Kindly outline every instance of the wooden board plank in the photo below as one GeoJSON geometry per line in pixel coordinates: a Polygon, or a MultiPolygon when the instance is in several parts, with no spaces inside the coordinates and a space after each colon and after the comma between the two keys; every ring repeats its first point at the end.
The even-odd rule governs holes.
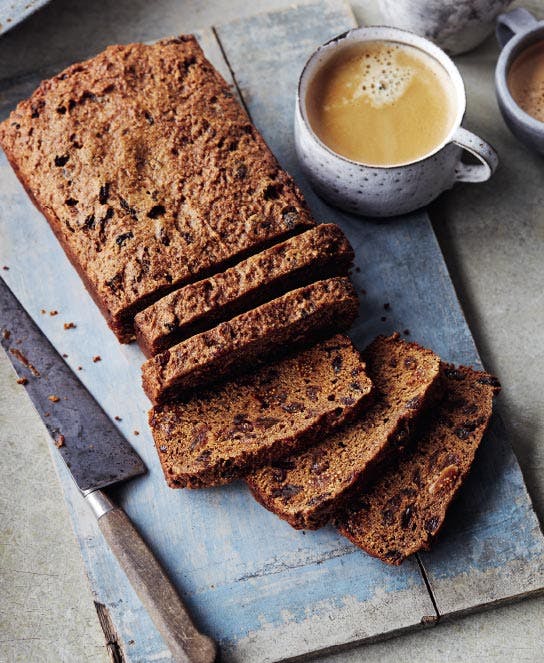
{"type": "MultiPolygon", "coordinates": [[[[117,496],[167,568],[197,616],[199,623],[221,641],[227,660],[277,660],[345,643],[374,639],[417,625],[422,616],[435,614],[415,562],[393,570],[359,552],[329,529],[304,535],[292,530],[252,502],[242,486],[189,494],[166,489],[144,418],[147,404],[139,388],[139,365],[143,357],[136,348],[118,346],[39,214],[32,207],[2,156],[0,167],[1,263],[12,267],[3,274],[35,319],[74,369],[82,365],[81,378],[111,416],[123,416],[120,426],[142,455],[151,473],[118,492],[117,496]],[[62,322],[73,320],[79,327],[64,332],[62,322]],[[60,316],[41,315],[40,309],[59,309],[60,316]],[[101,354],[103,361],[93,365],[91,356],[101,354]]],[[[428,343],[451,360],[476,363],[476,352],[427,217],[418,213],[407,219],[375,223],[340,214],[320,203],[300,178],[291,143],[291,115],[296,78],[305,58],[316,45],[352,25],[353,18],[345,6],[327,1],[216,29],[249,110],[280,159],[302,184],[318,219],[336,219],[347,231],[356,249],[360,272],[354,274],[358,287],[366,289],[354,338],[361,345],[377,333],[409,327],[413,338],[428,343]],[[263,82],[275,94],[263,96],[263,82]],[[392,308],[384,314],[384,302],[389,302],[392,308]]],[[[497,484],[481,513],[495,518],[479,542],[498,551],[476,566],[478,528],[468,533],[461,523],[471,523],[472,514],[455,513],[436,553],[423,559],[442,614],[540,588],[543,583],[538,564],[542,556],[542,541],[516,463],[503,434],[504,462],[497,463],[492,442],[488,474],[497,484]],[[523,518],[526,531],[517,550],[506,545],[512,534],[501,536],[498,525],[506,516],[500,493],[508,487],[512,489],[506,493],[519,508],[510,510],[510,533],[517,518],[523,518]],[[498,569],[507,559],[528,571],[518,584],[518,571],[509,573],[509,584],[503,583],[498,569]],[[472,584],[475,567],[483,580],[472,584]],[[457,547],[462,552],[453,563],[450,558],[457,547]],[[493,526],[499,535],[490,543],[493,526]],[[463,587],[453,596],[452,588],[463,587]]],[[[129,661],[170,660],[169,654],[102,540],[93,521],[59,463],[59,471],[96,600],[106,606],[119,633],[129,661]]],[[[0,97],[4,110],[36,85],[29,77],[5,88],[0,97]]],[[[206,51],[225,76],[230,74],[211,30],[200,35],[206,51]]]]}
{"type": "MultiPolygon", "coordinates": [[[[481,367],[481,361],[459,303],[429,219],[425,212],[417,212],[405,218],[381,221],[366,220],[336,211],[318,198],[305,181],[296,159],[292,135],[294,97],[298,76],[310,52],[311,35],[303,11],[311,15],[316,6],[324,17],[339,5],[335,3],[319,3],[280,14],[271,14],[219,28],[218,36],[252,118],[283,165],[300,184],[317,219],[337,221],[347,233],[356,251],[358,270],[352,275],[362,297],[361,314],[352,331],[355,342],[362,348],[378,333],[407,330],[411,338],[431,347],[446,360],[481,367]]],[[[544,590],[544,541],[506,432],[497,413],[483,445],[474,469],[447,522],[447,527],[434,551],[420,557],[441,616],[476,609],[486,604],[511,600],[544,590]]]]}
{"type": "MultiPolygon", "coordinates": [[[[140,388],[139,367],[144,357],[135,346],[120,346],[106,326],[40,214],[32,206],[2,155],[0,166],[0,214],[1,222],[0,263],[11,267],[3,275],[27,309],[75,371],[81,365],[80,377],[111,417],[122,416],[119,426],[139,451],[150,473],[117,491],[115,495],[168,570],[203,628],[219,640],[226,661],[274,661],[354,641],[399,631],[435,614],[416,562],[410,562],[400,571],[388,568],[360,552],[330,529],[304,535],[295,531],[256,504],[241,484],[224,489],[192,492],[170,490],[165,485],[146,422],[148,404],[140,388]],[[63,322],[75,321],[77,328],[65,332],[63,322]],[[58,316],[41,315],[40,310],[59,310],[58,316]],[[92,363],[94,355],[100,355],[103,361],[92,363]]],[[[170,655],[103,541],[95,523],[52,448],[56,464],[96,601],[109,612],[129,661],[168,661],[170,655]]],[[[328,15],[328,31],[319,17],[320,30],[310,48],[345,27],[351,16],[342,8],[328,15]]],[[[33,82],[28,79],[3,91],[4,111],[32,88],[33,82]]],[[[208,55],[228,74],[211,30],[199,36],[208,55]]]]}

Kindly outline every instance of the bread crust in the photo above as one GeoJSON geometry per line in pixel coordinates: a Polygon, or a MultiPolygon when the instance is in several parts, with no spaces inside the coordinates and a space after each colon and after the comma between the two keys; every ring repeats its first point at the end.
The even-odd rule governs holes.
{"type": "Polygon", "coordinates": [[[251,375],[231,381],[219,388],[193,396],[188,402],[155,407],[149,412],[149,421],[166,480],[172,488],[194,488],[225,484],[245,475],[249,471],[269,462],[279,461],[275,471],[283,472],[285,467],[279,459],[314,442],[318,438],[326,435],[358,414],[368,401],[371,391],[371,384],[360,356],[347,336],[336,336],[288,357],[251,375]]]}
{"type": "Polygon", "coordinates": [[[302,287],[314,281],[347,274],[354,256],[351,246],[340,228],[334,224],[321,224],[249,258],[223,272],[184,287],[169,294],[135,316],[136,339],[148,358],[191,336],[207,330],[220,323],[284,294],[292,289],[302,287]]]}
{"type": "Polygon", "coordinates": [[[443,526],[448,509],[467,476],[491,417],[493,396],[501,389],[498,380],[487,373],[462,366],[457,368],[450,364],[441,364],[441,375],[445,390],[444,399],[433,410],[414,441],[414,445],[390,469],[365,491],[361,491],[348,514],[337,522],[340,533],[369,554],[391,565],[399,565],[409,556],[421,550],[427,550],[443,526]]]}
{"type": "Polygon", "coordinates": [[[345,508],[362,487],[371,481],[406,445],[412,431],[422,414],[438,397],[441,387],[439,377],[440,357],[416,344],[404,341],[396,334],[388,338],[378,337],[363,353],[368,375],[374,384],[374,401],[358,419],[300,455],[287,457],[293,466],[279,482],[271,467],[264,467],[249,475],[246,480],[254,496],[261,504],[297,529],[316,529],[324,525],[345,508]]]}
{"type": "Polygon", "coordinates": [[[22,102],[0,126],[0,142],[18,178],[44,216],[116,335],[123,343],[133,338],[133,315],[171,290],[213,274],[264,248],[314,225],[300,191],[278,163],[223,80],[206,59],[193,36],[183,36],[148,45],[112,46],[90,60],[74,65],[39,86],[30,98],[22,102]]]}
{"type": "Polygon", "coordinates": [[[145,393],[155,405],[183,397],[192,391],[242,372],[252,371],[265,361],[350,327],[357,314],[358,300],[351,282],[344,276],[316,282],[290,292],[189,339],[147,360],[142,367],[142,382],[145,393]]]}

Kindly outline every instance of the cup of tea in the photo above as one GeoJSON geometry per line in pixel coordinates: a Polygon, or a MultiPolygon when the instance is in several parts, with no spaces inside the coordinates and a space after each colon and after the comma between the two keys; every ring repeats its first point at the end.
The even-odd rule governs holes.
{"type": "Polygon", "coordinates": [[[544,154],[544,21],[537,21],[533,15],[523,8],[518,8],[498,17],[497,22],[496,35],[502,50],[496,66],[495,75],[496,92],[500,110],[506,123],[514,135],[530,148],[544,154]]]}
{"type": "Polygon", "coordinates": [[[407,213],[426,205],[457,182],[484,182],[491,176],[498,164],[496,152],[485,141],[461,127],[466,105],[465,90],[460,74],[450,58],[438,47],[426,39],[404,30],[387,27],[365,27],[352,30],[331,40],[314,52],[305,65],[299,81],[295,115],[295,146],[303,171],[318,194],[333,205],[349,212],[367,216],[386,217],[407,213]],[[464,149],[477,158],[473,164],[463,163],[461,158],[464,149]]]}

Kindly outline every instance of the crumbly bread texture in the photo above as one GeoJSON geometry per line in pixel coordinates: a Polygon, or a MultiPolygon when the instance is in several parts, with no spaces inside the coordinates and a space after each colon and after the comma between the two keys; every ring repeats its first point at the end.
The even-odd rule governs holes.
{"type": "Polygon", "coordinates": [[[475,371],[466,367],[455,368],[451,365],[442,365],[442,373],[445,385],[445,397],[433,413],[415,445],[399,463],[392,467],[372,486],[358,496],[352,513],[338,523],[340,532],[368,553],[392,565],[400,565],[407,556],[427,548],[442,526],[448,508],[469,470],[492,413],[492,398],[501,389],[498,381],[487,373],[475,371]]]}
{"type": "Polygon", "coordinates": [[[255,366],[275,354],[280,353],[349,327],[357,315],[358,300],[349,278],[338,277],[316,282],[308,286],[291,291],[280,297],[242,314],[207,331],[192,337],[149,359],[142,365],[142,380],[144,391],[155,405],[163,403],[185,394],[192,389],[205,386],[239,372],[254,370],[255,366]]]}
{"type": "Polygon", "coordinates": [[[113,45],[89,61],[73,65],[54,78],[43,82],[30,98],[22,102],[0,126],[0,142],[17,175],[48,222],[120,341],[133,338],[133,315],[173,288],[216,272],[238,259],[314,225],[303,198],[290,177],[283,171],[220,75],[207,61],[193,36],[183,36],[150,44],[113,45]]]}
{"type": "Polygon", "coordinates": [[[353,260],[353,250],[341,229],[336,224],[323,224],[291,238],[245,260],[221,273],[186,286],[169,294],[135,316],[136,338],[147,357],[152,356],[193,335],[204,331],[243,312],[313,281],[346,274],[353,260]]]}
{"type": "Polygon", "coordinates": [[[432,351],[402,340],[396,335],[387,338],[379,336],[363,353],[367,374],[373,382],[374,401],[356,421],[299,455],[292,455],[282,460],[283,473],[279,473],[273,464],[247,476],[247,482],[255,497],[261,504],[297,529],[315,529],[323,525],[344,508],[363,486],[374,478],[377,471],[404,447],[420,415],[437,397],[440,387],[439,375],[440,359],[432,351]]]}
{"type": "MultiPolygon", "coordinates": [[[[315,438],[326,434],[359,411],[370,393],[371,383],[366,375],[360,355],[347,336],[339,335],[271,365],[263,367],[256,373],[224,384],[220,389],[207,391],[191,398],[188,402],[156,407],[150,411],[149,419],[159,456],[168,484],[173,488],[186,487],[195,488],[228,483],[255,468],[311,443],[315,438]]],[[[283,473],[280,460],[276,474],[283,473]]]]}

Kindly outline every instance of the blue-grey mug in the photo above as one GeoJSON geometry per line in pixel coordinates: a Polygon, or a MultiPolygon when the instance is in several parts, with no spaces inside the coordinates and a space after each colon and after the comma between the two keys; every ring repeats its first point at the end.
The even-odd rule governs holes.
{"type": "Polygon", "coordinates": [[[513,62],[524,50],[535,43],[544,39],[544,21],[539,21],[529,12],[522,8],[518,8],[497,17],[496,36],[502,50],[496,66],[495,75],[496,94],[500,110],[507,125],[515,136],[528,147],[544,155],[544,123],[531,116],[522,109],[514,99],[508,86],[508,73],[513,62]]]}

